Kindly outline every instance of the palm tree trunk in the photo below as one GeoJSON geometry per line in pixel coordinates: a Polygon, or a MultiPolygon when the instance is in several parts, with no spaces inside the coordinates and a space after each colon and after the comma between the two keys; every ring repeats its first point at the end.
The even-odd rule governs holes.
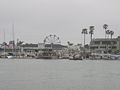
{"type": "Polygon", "coordinates": [[[84,48],[85,46],[85,33],[84,35],[84,48]]]}
{"type": "Polygon", "coordinates": [[[112,40],[112,36],[111,34],[111,38],[112,40]]]}
{"type": "Polygon", "coordinates": [[[113,47],[112,38],[112,34],[111,37],[111,54],[112,52],[112,45],[113,47]]]}
{"type": "Polygon", "coordinates": [[[85,58],[86,54],[85,56],[85,33],[84,36],[84,49],[83,53],[84,53],[83,57],[85,58]]]}
{"type": "Polygon", "coordinates": [[[105,30],[105,40],[106,38],[106,28],[105,30]]]}
{"type": "MultiPolygon", "coordinates": [[[[107,44],[104,46],[106,46],[105,51],[107,54],[107,44]]],[[[106,41],[106,36],[107,36],[106,32],[106,28],[105,31],[105,39],[106,41]]]]}
{"type": "Polygon", "coordinates": [[[92,33],[91,35],[91,43],[92,41],[92,33]]]}

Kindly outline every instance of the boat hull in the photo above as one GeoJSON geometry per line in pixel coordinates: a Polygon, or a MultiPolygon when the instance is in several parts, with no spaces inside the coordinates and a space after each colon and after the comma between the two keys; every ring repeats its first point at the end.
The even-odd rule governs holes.
{"type": "Polygon", "coordinates": [[[37,59],[58,59],[58,57],[56,56],[38,56],[37,59]]]}

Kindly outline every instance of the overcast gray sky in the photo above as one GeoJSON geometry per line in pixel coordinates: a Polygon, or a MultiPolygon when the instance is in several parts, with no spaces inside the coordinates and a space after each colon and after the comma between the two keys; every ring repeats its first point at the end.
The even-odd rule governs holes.
{"type": "MultiPolygon", "coordinates": [[[[98,37],[99,38],[104,37],[104,31],[102,27],[102,25],[106,23],[107,24],[109,25],[109,29],[114,31],[115,33],[114,37],[120,35],[120,30],[119,32],[120,26],[120,0],[0,0],[0,40],[2,43],[3,39],[3,28],[5,28],[6,34],[6,41],[12,40],[12,24],[14,21],[15,29],[15,36],[16,40],[18,38],[26,42],[30,42],[34,43],[43,42],[43,39],[50,34],[55,34],[60,37],[61,40],[64,45],[67,41],[69,41],[75,43],[82,43],[83,41],[83,35],[81,35],[82,28],[89,28],[90,24],[95,26],[95,33],[94,37],[98,37]]],[[[89,40],[90,35],[87,35],[87,40],[86,42],[88,43],[90,39],[89,40]]]]}

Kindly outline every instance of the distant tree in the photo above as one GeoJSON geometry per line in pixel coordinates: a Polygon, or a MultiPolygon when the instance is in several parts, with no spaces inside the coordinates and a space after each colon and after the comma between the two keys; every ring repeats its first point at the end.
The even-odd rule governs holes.
{"type": "Polygon", "coordinates": [[[89,45],[87,44],[86,43],[85,48],[89,49],[89,45]]]}
{"type": "Polygon", "coordinates": [[[85,35],[88,34],[87,29],[85,28],[81,30],[83,31],[81,32],[84,36],[84,47],[85,45],[85,35]]]}
{"type": "Polygon", "coordinates": [[[106,36],[107,34],[109,39],[110,31],[111,30],[107,30],[106,32],[106,36]]]}
{"type": "Polygon", "coordinates": [[[18,41],[17,44],[17,46],[21,46],[24,42],[25,41],[18,41]]]}
{"type": "Polygon", "coordinates": [[[106,37],[106,30],[108,29],[108,25],[106,23],[105,25],[104,23],[103,28],[105,31],[105,39],[106,37]]]}
{"type": "Polygon", "coordinates": [[[94,26],[90,26],[89,29],[90,31],[89,32],[91,40],[92,42],[92,37],[94,33],[94,26]]]}
{"type": "Polygon", "coordinates": [[[69,45],[70,43],[68,40],[67,44],[69,45]]]}
{"type": "Polygon", "coordinates": [[[13,41],[9,41],[9,45],[15,45],[15,42],[13,41]]]}
{"type": "Polygon", "coordinates": [[[77,46],[81,46],[83,45],[78,43],[77,46]]]}
{"type": "Polygon", "coordinates": [[[110,32],[111,40],[113,35],[114,35],[114,31],[110,31],[110,32]]]}
{"type": "Polygon", "coordinates": [[[7,43],[5,42],[2,43],[3,46],[7,46],[7,43]]]}
{"type": "Polygon", "coordinates": [[[70,43],[69,41],[67,42],[70,47],[71,45],[72,47],[73,43],[70,43]]]}

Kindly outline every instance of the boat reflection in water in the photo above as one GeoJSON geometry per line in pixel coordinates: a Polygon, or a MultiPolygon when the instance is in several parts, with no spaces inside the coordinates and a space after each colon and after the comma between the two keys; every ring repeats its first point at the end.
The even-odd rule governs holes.
{"type": "Polygon", "coordinates": [[[41,49],[38,54],[36,58],[39,59],[58,59],[58,56],[56,52],[52,49],[46,49],[48,48],[44,49],[41,49]]]}

